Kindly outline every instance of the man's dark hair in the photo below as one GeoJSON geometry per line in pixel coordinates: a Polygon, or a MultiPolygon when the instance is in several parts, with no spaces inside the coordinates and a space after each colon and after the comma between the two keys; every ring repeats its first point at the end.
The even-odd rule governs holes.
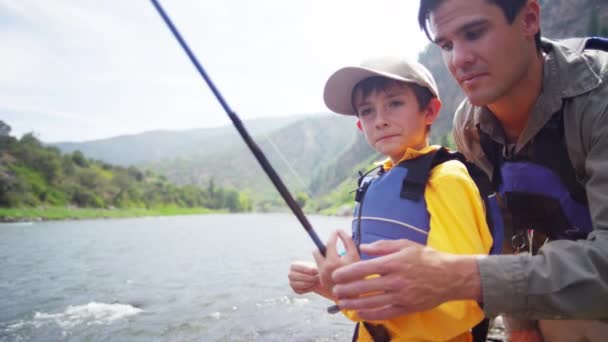
{"type": "MultiPolygon", "coordinates": [[[[512,24],[515,18],[528,0],[485,0],[499,7],[503,12],[508,23],[512,24]]],[[[420,5],[418,15],[418,22],[420,27],[425,33],[429,40],[433,40],[432,39],[428,30],[428,22],[431,12],[437,8],[444,0],[420,0],[420,5]]],[[[540,30],[535,36],[536,47],[540,50],[541,45],[540,42],[540,30]]]]}

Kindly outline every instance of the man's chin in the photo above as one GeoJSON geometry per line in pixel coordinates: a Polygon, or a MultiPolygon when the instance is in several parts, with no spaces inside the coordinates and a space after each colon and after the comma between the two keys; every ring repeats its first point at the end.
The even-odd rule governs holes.
{"type": "Polygon", "coordinates": [[[467,97],[468,102],[474,106],[486,106],[492,103],[493,99],[492,97],[488,96],[488,94],[482,94],[475,92],[465,92],[465,96],[467,97]]]}

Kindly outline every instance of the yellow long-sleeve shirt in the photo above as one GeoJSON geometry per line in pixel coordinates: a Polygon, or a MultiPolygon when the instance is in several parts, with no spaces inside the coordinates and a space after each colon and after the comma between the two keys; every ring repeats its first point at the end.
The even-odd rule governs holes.
{"type": "MultiPolygon", "coordinates": [[[[424,196],[430,217],[430,229],[426,245],[440,251],[457,254],[487,254],[492,246],[493,240],[486,221],[483,201],[475,184],[462,163],[454,160],[442,163],[432,169],[424,196]]],[[[400,316],[394,319],[371,322],[381,324],[388,329],[392,341],[472,341],[470,329],[483,319],[483,312],[475,301],[451,301],[427,311],[400,316]]],[[[428,146],[421,150],[408,149],[401,161],[408,160],[435,151],[440,146],[428,146]]],[[[374,341],[361,324],[359,328],[358,341],[374,341]]],[[[353,320],[358,321],[355,311],[343,311],[346,316],[353,320]]],[[[387,172],[393,166],[390,160],[384,163],[384,168],[387,172]]]]}

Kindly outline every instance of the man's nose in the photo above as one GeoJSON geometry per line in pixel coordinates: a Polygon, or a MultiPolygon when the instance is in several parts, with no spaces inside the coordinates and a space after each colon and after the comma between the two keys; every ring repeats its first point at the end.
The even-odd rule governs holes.
{"type": "Polygon", "coordinates": [[[451,53],[451,63],[455,69],[466,69],[472,65],[475,60],[475,55],[469,44],[462,43],[460,44],[454,44],[453,49],[451,53]]]}

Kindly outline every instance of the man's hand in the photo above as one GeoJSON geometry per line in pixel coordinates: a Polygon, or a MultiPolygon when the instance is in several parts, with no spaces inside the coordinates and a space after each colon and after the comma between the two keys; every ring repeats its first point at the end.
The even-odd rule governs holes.
{"type": "Polygon", "coordinates": [[[435,307],[448,300],[471,299],[479,299],[481,295],[480,279],[475,256],[455,255],[438,252],[431,248],[406,240],[383,240],[371,244],[359,246],[362,252],[377,256],[376,258],[359,262],[339,268],[332,275],[332,279],[335,284],[333,294],[338,300],[342,309],[355,309],[363,320],[382,320],[414,312],[424,311],[435,307]],[[375,273],[379,277],[365,278],[375,273]]]}

